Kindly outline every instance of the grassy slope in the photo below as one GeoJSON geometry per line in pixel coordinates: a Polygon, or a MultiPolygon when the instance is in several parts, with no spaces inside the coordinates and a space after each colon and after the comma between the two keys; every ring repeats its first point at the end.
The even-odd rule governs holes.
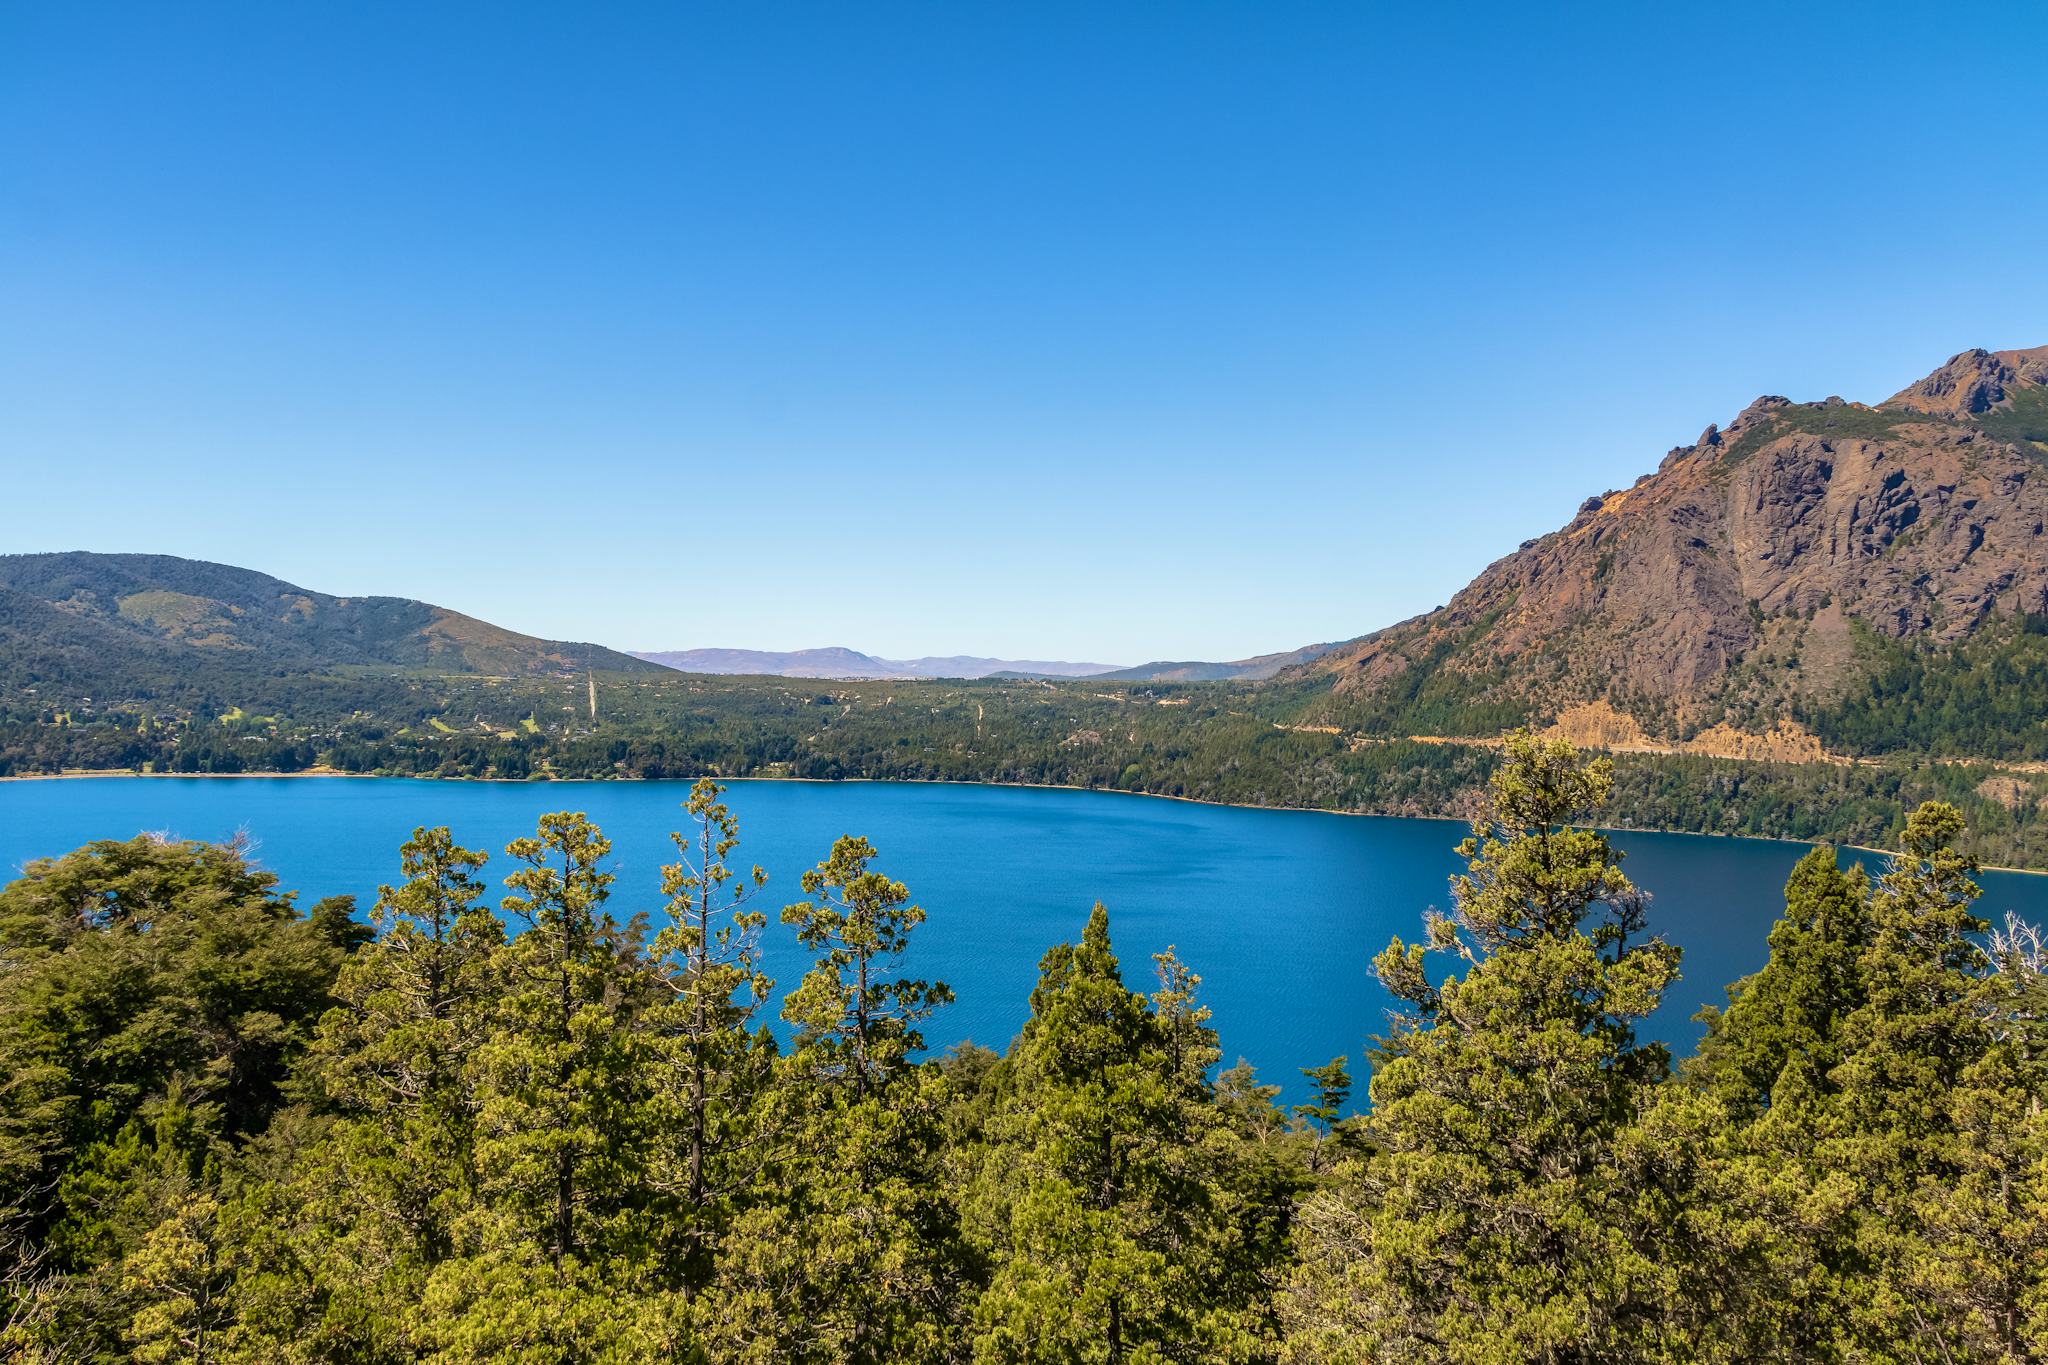
{"type": "MultiPolygon", "coordinates": [[[[354,667],[391,667],[446,672],[514,673],[592,667],[628,672],[653,672],[659,666],[595,646],[540,640],[416,600],[379,597],[343,598],[310,591],[251,570],[166,556],[69,553],[0,556],[0,588],[41,603],[80,626],[96,628],[96,638],[119,653],[135,690],[176,684],[176,672],[218,666],[314,673],[354,667]]],[[[77,632],[45,613],[37,622],[22,607],[0,637],[0,650],[18,652],[30,649],[45,632],[66,639],[77,632]]],[[[0,686],[16,681],[0,672],[0,686]]]]}

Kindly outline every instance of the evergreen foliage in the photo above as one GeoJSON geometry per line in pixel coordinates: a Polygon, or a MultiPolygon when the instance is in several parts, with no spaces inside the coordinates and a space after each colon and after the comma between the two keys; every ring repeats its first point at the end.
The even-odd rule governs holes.
{"type": "Polygon", "coordinates": [[[32,1362],[795,1362],[820,1365],[1203,1362],[2031,1361],[2048,1353],[2048,949],[2027,924],[1985,932],[1960,813],[1936,803],[1912,811],[1875,881],[1818,848],[1793,871],[1765,967],[1738,984],[1683,1067],[1635,1033],[1679,967],[1605,836],[1583,824],[1609,792],[1614,769],[1521,734],[1502,753],[1450,904],[1376,962],[1404,1009],[1375,1050],[1365,1103],[1352,1113],[1350,1058],[1304,1069],[1313,1095],[1286,1115],[1248,1065],[1221,1065],[1199,973],[1170,947],[1155,954],[1149,995],[1126,983],[1103,906],[1042,960],[1023,1031],[1002,1055],[969,1044],[928,1059],[921,1036],[951,993],[909,971],[923,914],[863,839],[839,840],[783,917],[813,964],[784,1002],[787,1048],[764,1025],[762,875],[737,861],[739,830],[714,781],[693,789],[654,922],[620,911],[603,835],[580,814],[551,814],[506,849],[505,898],[488,909],[486,859],[442,829],[416,829],[362,926],[334,900],[301,911],[236,849],[138,838],[33,864],[0,894],[0,1356],[32,1362]]]}
{"type": "Polygon", "coordinates": [[[1566,827],[1602,801],[1610,779],[1604,762],[1582,765],[1570,746],[1514,735],[1492,786],[1491,808],[1459,850],[1469,869],[1453,880],[1455,915],[1431,915],[1423,944],[1392,943],[1376,963],[1383,984],[1410,1009],[1379,1048],[1366,1127],[1375,1151],[1350,1194],[1327,1196],[1310,1228],[1294,1305],[1303,1338],[1330,1360],[1377,1360],[1439,1353],[1452,1360],[1598,1359],[1630,1356],[1655,1335],[1669,1281],[1656,1221],[1643,1215],[1656,1194],[1644,1185],[1621,1140],[1654,1096],[1669,1067],[1664,1047],[1636,1042],[1633,1024],[1651,1012],[1676,972],[1677,950],[1644,932],[1644,905],[1602,833],[1566,827]],[[1363,1253],[1332,1280],[1312,1273],[1330,1262],[1333,1244],[1363,1253]],[[1452,960],[1453,975],[1433,983],[1426,967],[1432,954],[1452,960]]]}
{"type": "Polygon", "coordinates": [[[691,1296],[706,1283],[723,1237],[764,1159],[761,1140],[749,1118],[777,1054],[773,1037],[755,1021],[773,985],[761,970],[759,938],[766,916],[746,906],[767,880],[758,865],[742,873],[728,861],[739,841],[737,821],[720,799],[724,788],[705,778],[696,783],[686,807],[696,829],[673,835],[681,860],[662,869],[669,922],[653,940],[655,978],[663,989],[647,1013],[656,1080],[654,1091],[662,1185],[670,1210],[669,1225],[683,1293],[691,1296]]]}
{"type": "Polygon", "coordinates": [[[968,1217],[995,1268],[975,1314],[973,1359],[988,1362],[1058,1361],[1255,1360],[1269,1357],[1276,1340],[1258,1271],[1277,1256],[1286,1202],[1261,1184],[1217,1105],[1207,1077],[1215,1042],[1192,992],[1199,983],[1170,953],[1161,956],[1162,991],[1151,1001],[1126,987],[1110,942],[1108,912],[1098,903],[1078,944],[1056,946],[1042,962],[1030,1018],[999,1075],[1000,1092],[967,1202],[968,1217]]]}

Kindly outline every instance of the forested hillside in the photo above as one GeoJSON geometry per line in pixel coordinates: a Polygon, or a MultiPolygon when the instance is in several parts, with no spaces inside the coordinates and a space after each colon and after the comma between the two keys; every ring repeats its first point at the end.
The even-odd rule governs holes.
{"type": "Polygon", "coordinates": [[[1006,1049],[924,1054],[922,1033],[952,992],[917,975],[920,908],[865,839],[842,837],[795,888],[764,886],[715,782],[698,783],[658,886],[615,884],[601,831],[564,812],[490,859],[446,829],[416,830],[362,927],[338,900],[303,909],[235,849],[137,838],[31,864],[0,899],[0,1265],[6,1268],[0,1354],[24,1362],[668,1362],[887,1365],[1062,1361],[1348,1365],[1409,1361],[2017,1361],[2048,1353],[2048,1040],[2041,940],[2024,924],[1986,936],[1955,810],[1929,804],[1893,833],[1903,853],[1874,881],[1818,848],[1794,870],[1764,969],[1735,987],[1696,1057],[1678,1062],[1634,1032],[1682,967],[1605,837],[1580,826],[1610,796],[1610,764],[1525,735],[1509,740],[1443,914],[1375,964],[1402,1009],[1360,1067],[1357,1055],[1305,1068],[1311,1098],[1283,1112],[1271,1081],[1219,1056],[1199,970],[1165,945],[1117,943],[1108,911],[1075,906],[1075,938],[1044,953],[1026,1025],[1006,1049]],[[763,977],[764,935],[793,935],[812,963],[797,983],[763,977]]]}
{"type": "Polygon", "coordinates": [[[520,674],[594,668],[633,672],[656,666],[598,646],[539,640],[416,600],[382,597],[344,598],[313,592],[250,570],[168,556],[79,553],[0,555],[0,681],[11,690],[40,683],[69,694],[96,680],[102,694],[124,698],[187,685],[213,670],[240,676],[379,668],[456,673],[520,674]]]}

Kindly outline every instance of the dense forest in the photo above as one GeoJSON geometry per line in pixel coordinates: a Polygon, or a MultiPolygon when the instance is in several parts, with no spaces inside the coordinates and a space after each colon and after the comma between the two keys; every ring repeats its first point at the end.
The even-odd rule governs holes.
{"type": "MultiPolygon", "coordinates": [[[[369,674],[344,679],[282,675],[262,680],[200,670],[155,700],[108,702],[89,695],[0,703],[0,776],[84,770],[219,774],[310,771],[487,779],[773,777],[1044,783],[1258,805],[1468,817],[1477,811],[1499,754],[1494,742],[1416,741],[1385,715],[1369,721],[1387,733],[1297,720],[1314,689],[1289,684],[1054,682],[1020,680],[855,682],[615,674],[538,678],[369,674]]],[[[1967,849],[1990,864],[2048,868],[2048,783],[2029,770],[1910,752],[1839,764],[1792,764],[1652,754],[1618,754],[1610,822],[1638,827],[1879,846],[1915,806],[1932,799],[1956,805],[1968,819],[1967,849]]],[[[1905,655],[1900,676],[1921,678],[1910,712],[1933,694],[1905,655]]],[[[2039,649],[2048,637],[2024,633],[1997,648],[2039,649]]],[[[1945,698],[1943,707],[1975,714],[1987,708],[1945,698]]]]}
{"type": "Polygon", "coordinates": [[[495,908],[484,854],[433,828],[416,830],[364,921],[344,898],[302,908],[235,848],[162,841],[101,842],[31,866],[0,894],[0,1265],[7,1289],[0,1353],[27,1362],[1187,1362],[2002,1361],[2048,1356],[2048,983],[2040,938],[2018,923],[1986,933],[1957,810],[1928,803],[1890,833],[1900,852],[1874,880],[1819,847],[1792,873],[1765,967],[1733,988],[1695,1056],[1679,1061],[1635,1032],[1681,967],[1594,820],[1615,791],[1615,765],[1520,733],[1495,758],[1450,903],[1374,964],[1402,1008],[1370,1047],[1361,1095],[1346,1057],[1306,1069],[1310,1099],[1283,1112],[1267,1079],[1221,1063],[1196,964],[1160,952],[1144,970],[1120,958],[1101,905],[1043,957],[1026,1025],[1005,1051],[924,1052],[923,1029],[952,993],[910,971],[923,912],[863,838],[839,839],[775,915],[715,780],[698,782],[659,887],[615,887],[602,832],[568,812],[509,845],[495,908]],[[793,933],[812,965],[795,984],[764,979],[760,942],[793,933]]]}

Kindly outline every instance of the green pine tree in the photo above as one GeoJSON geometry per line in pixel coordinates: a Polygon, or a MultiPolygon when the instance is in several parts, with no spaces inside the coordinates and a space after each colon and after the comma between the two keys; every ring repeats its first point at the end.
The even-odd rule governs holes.
{"type": "Polygon", "coordinates": [[[1828,1085],[1827,1076],[1842,1059],[1841,1026],[1864,1002],[1861,959],[1870,935],[1869,884],[1860,866],[1843,871],[1832,848],[1815,847],[1795,866],[1785,889],[1786,909],[1769,934],[1770,953],[1764,969],[1730,988],[1731,1003],[1725,1011],[1703,1011],[1707,1032],[1685,1072],[1744,1116],[1767,1109],[1785,1068],[1797,1058],[1813,1083],[1828,1085]]]}
{"type": "Polygon", "coordinates": [[[611,845],[584,815],[559,812],[541,816],[537,834],[506,846],[515,864],[501,908],[521,931],[492,956],[496,995],[487,1035],[467,1062],[476,1097],[477,1204],[456,1228],[456,1255],[436,1267],[425,1289],[418,1333],[440,1362],[571,1361],[643,1357],[676,1341],[675,1314],[653,1290],[648,1079],[651,1059],[641,1022],[653,988],[638,920],[620,923],[605,909],[614,876],[603,868],[611,845]]]}
{"type": "Polygon", "coordinates": [[[370,917],[377,937],[349,960],[336,983],[337,1004],[323,1019],[301,1075],[334,1117],[301,1149],[281,1155],[283,1190],[251,1190],[251,1218],[265,1247],[243,1285],[250,1334],[269,1340],[280,1357],[311,1339],[367,1359],[406,1357],[428,1276],[455,1253],[457,1228],[476,1213],[479,1175],[475,1152],[480,1099],[467,1062],[488,1037],[498,997],[494,961],[506,941],[500,921],[480,904],[487,886],[475,876],[487,857],[456,844],[447,828],[417,828],[400,849],[402,884],[382,887],[370,917]]]}
{"type": "Polygon", "coordinates": [[[956,1359],[959,1321],[972,1270],[943,1179],[944,1145],[955,1097],[942,1069],[912,1060],[924,1044],[919,1025],[953,996],[945,984],[891,975],[923,915],[903,885],[871,867],[876,852],[866,840],[848,836],[801,883],[812,898],[783,910],[815,962],[782,1011],[799,1032],[791,1054],[779,1060],[758,1120],[772,1138],[756,1179],[762,1196],[737,1213],[721,1238],[713,1280],[692,1317],[713,1360],[804,1365],[912,1365],[956,1359]]]}
{"type": "Polygon", "coordinates": [[[847,1087],[857,1099],[881,1089],[924,1044],[918,1025],[953,998],[947,985],[908,978],[887,979],[888,969],[908,946],[910,932],[926,918],[902,884],[871,868],[876,852],[866,839],[847,835],[836,842],[828,859],[803,874],[801,886],[812,899],[786,906],[781,920],[796,927],[799,943],[816,954],[816,963],[783,1005],[783,1017],[799,1029],[798,1049],[813,1078],[847,1087]]]}
{"type": "Polygon", "coordinates": [[[1170,1066],[1183,1085],[1196,1089],[1207,1086],[1209,1074],[1221,1056],[1211,1021],[1213,1012],[1199,1001],[1201,978],[1180,959],[1174,946],[1170,944],[1164,952],[1152,955],[1158,988],[1149,998],[1155,1018],[1165,1038],[1170,1066]]]}
{"type": "Polygon", "coordinates": [[[382,888],[370,918],[378,933],[373,946],[355,955],[337,981],[338,1006],[326,1016],[308,1062],[326,1099],[345,1116],[343,1144],[365,1146],[384,1175],[396,1182],[388,1198],[414,1221],[404,1234],[426,1261],[437,1260],[449,1251],[453,1218],[473,1192],[477,1101],[464,1064],[486,1038],[497,999],[492,964],[506,941],[500,921],[480,904],[486,886],[473,875],[488,859],[454,843],[448,828],[417,829],[399,850],[405,882],[382,888]]]}
{"type": "Polygon", "coordinates": [[[1310,1103],[1294,1105],[1292,1111],[1296,1118],[1307,1125],[1313,1136],[1308,1165],[1311,1172],[1319,1172],[1323,1166],[1325,1145],[1341,1136],[1342,1111],[1349,1098],[1352,1082],[1346,1059],[1340,1055],[1321,1067],[1302,1068],[1302,1073],[1312,1086],[1314,1098],[1310,1103]]]}
{"type": "Polygon", "coordinates": [[[1491,785],[1490,809],[1459,849],[1469,868],[1453,880],[1456,916],[1431,915],[1426,945],[1391,944],[1376,963],[1383,982],[1411,1011],[1383,1046],[1373,1078],[1367,1134],[1374,1150],[1357,1184],[1312,1195],[1303,1213],[1302,1259],[1287,1302],[1293,1359],[1335,1362],[1422,1359],[1480,1362],[1609,1360],[1651,1353],[1674,1285],[1636,1169],[1620,1145],[1669,1070],[1663,1046],[1637,1042],[1634,1025],[1653,1010],[1676,972],[1677,950],[1645,932],[1643,904],[1602,833],[1569,826],[1603,801],[1611,781],[1607,761],[1582,762],[1569,745],[1512,735],[1491,785]],[[1452,958],[1455,974],[1433,983],[1424,970],[1431,954],[1452,958]]]}
{"type": "Polygon", "coordinates": [[[999,1097],[971,1199],[971,1224],[993,1262],[993,1275],[974,1315],[974,1358],[980,1362],[1252,1361],[1269,1354],[1277,1340],[1259,1278],[1284,1241],[1286,1191],[1248,1179],[1235,1166],[1243,1151],[1204,1077],[1216,1044],[1192,992],[1197,979],[1170,954],[1161,955],[1161,1011],[1124,985],[1109,936],[1107,912],[1096,905],[1080,943],[1057,946],[1043,960],[1029,1020],[1001,1072],[999,1097]]]}
{"type": "Polygon", "coordinates": [[[1655,1187],[1671,1192],[1666,1245],[1683,1278],[1672,1316],[1684,1324],[1683,1338],[1705,1354],[1737,1359],[1833,1360],[1839,1356],[1843,1322],[1862,1267],[1849,1229],[1856,1196],[1854,1183],[1818,1158],[1826,1143],[1842,1130],[1835,1071],[1845,1055],[1845,1023],[1865,1003],[1864,956],[1871,938],[1870,885],[1859,866],[1843,871],[1832,848],[1818,847],[1799,860],[1785,887],[1785,910],[1769,935],[1770,954],[1762,970],[1731,987],[1728,1009],[1701,1012],[1708,1032],[1685,1070],[1687,1085],[1666,1087],[1631,1148],[1655,1187]]]}
{"type": "MultiPolygon", "coordinates": [[[[1977,940],[1987,927],[1971,908],[1978,896],[1975,861],[1957,849],[1964,823],[1953,806],[1929,802],[1910,814],[1895,856],[1870,898],[1870,933],[1860,961],[1865,998],[1842,1027],[1843,1059],[1829,1078],[1837,1090],[1838,1130],[1820,1146],[1826,1169],[1852,1182],[1857,1193],[1845,1257],[1854,1273],[1846,1327],[1851,1339],[1876,1352],[1907,1341],[1931,1356],[1968,1350],[1961,1320],[1929,1313],[1930,1241],[1939,1237],[1927,1224],[1927,1185],[1954,1186],[1974,1160],[1957,1126],[1957,1103],[1968,1105],[1966,1078],[1990,1079],[1984,1068],[1992,1043],[1992,986],[1987,956],[1977,940]]],[[[1998,1125],[1994,1112],[1974,1115],[1982,1131],[1998,1125]]]]}
{"type": "Polygon", "coordinates": [[[738,823],[720,799],[724,789],[709,778],[696,782],[686,807],[695,829],[673,835],[680,860],[661,869],[669,922],[654,941],[656,977],[666,991],[645,1014],[655,1066],[656,1125],[663,1134],[655,1181],[674,1202],[679,1284],[688,1295],[707,1282],[722,1231],[745,1200],[765,1154],[758,1105],[775,1052],[773,1038],[753,1023],[772,986],[762,970],[758,937],[766,916],[745,907],[767,878],[758,866],[743,874],[728,861],[738,845],[738,823]]]}

